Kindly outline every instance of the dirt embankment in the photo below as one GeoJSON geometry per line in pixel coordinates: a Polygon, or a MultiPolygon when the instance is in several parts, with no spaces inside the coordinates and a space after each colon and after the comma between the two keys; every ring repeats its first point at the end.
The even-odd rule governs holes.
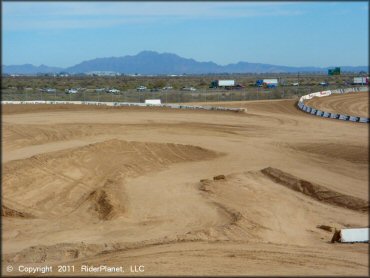
{"type": "Polygon", "coordinates": [[[5,217],[13,217],[28,218],[32,218],[33,216],[31,214],[24,212],[19,211],[14,209],[12,209],[4,205],[2,205],[2,216],[5,217]]]}
{"type": "Polygon", "coordinates": [[[342,194],[329,189],[325,187],[294,176],[288,173],[287,173],[275,168],[269,167],[268,168],[262,169],[261,172],[278,183],[298,192],[300,192],[317,200],[327,203],[350,209],[363,212],[367,212],[369,209],[369,205],[368,201],[355,197],[347,195],[342,194]]]}

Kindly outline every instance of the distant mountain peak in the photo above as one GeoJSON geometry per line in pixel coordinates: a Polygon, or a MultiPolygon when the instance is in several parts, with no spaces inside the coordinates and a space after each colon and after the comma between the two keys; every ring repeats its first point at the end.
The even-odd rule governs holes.
{"type": "MultiPolygon", "coordinates": [[[[108,71],[126,74],[131,74],[135,73],[142,74],[185,74],[232,73],[280,73],[315,72],[326,72],[328,68],[310,67],[295,67],[256,63],[251,63],[243,61],[222,66],[211,61],[207,62],[200,62],[193,59],[184,58],[172,53],[159,53],[155,51],[145,50],[133,55],[128,55],[121,57],[97,58],[84,61],[71,67],[65,68],[50,67],[42,64],[38,67],[29,64],[14,66],[3,66],[3,72],[10,74],[16,73],[21,74],[48,73],[62,72],[75,73],[84,73],[96,71],[108,71]]],[[[342,71],[351,71],[358,72],[363,71],[368,72],[368,66],[361,66],[357,67],[342,67],[342,71]]]]}
{"type": "Polygon", "coordinates": [[[147,50],[145,50],[140,52],[135,56],[144,55],[159,55],[161,54],[155,51],[147,50]]]}

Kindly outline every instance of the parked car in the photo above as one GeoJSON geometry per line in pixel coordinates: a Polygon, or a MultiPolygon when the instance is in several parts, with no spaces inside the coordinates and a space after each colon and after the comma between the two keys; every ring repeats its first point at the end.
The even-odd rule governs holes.
{"type": "Polygon", "coordinates": [[[74,94],[78,93],[78,90],[73,88],[69,89],[67,89],[65,90],[66,94],[74,94]]]}
{"type": "Polygon", "coordinates": [[[56,89],[52,88],[44,88],[40,89],[40,91],[48,93],[55,93],[56,91],[56,89]]]}
{"type": "Polygon", "coordinates": [[[193,87],[184,87],[180,90],[187,91],[195,91],[197,90],[193,87]]]}
{"type": "Polygon", "coordinates": [[[140,86],[135,89],[138,91],[146,91],[147,89],[147,87],[145,86],[140,86]]]}
{"type": "Polygon", "coordinates": [[[112,88],[113,89],[109,89],[107,92],[107,93],[111,93],[115,94],[120,92],[120,90],[112,88]]]}

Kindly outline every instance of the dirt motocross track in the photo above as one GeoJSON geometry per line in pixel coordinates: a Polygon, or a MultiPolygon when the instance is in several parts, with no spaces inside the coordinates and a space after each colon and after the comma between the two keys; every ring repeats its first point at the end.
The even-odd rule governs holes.
{"type": "MultiPolygon", "coordinates": [[[[116,108],[77,106],[3,106],[2,128],[3,134],[2,182],[3,204],[2,228],[3,232],[3,274],[19,276],[18,266],[54,266],[54,272],[47,275],[116,275],[113,273],[88,273],[81,271],[80,265],[124,267],[126,275],[131,275],[130,266],[144,265],[145,271],[139,275],[368,275],[368,244],[330,244],[334,228],[353,227],[368,227],[368,124],[348,122],[312,116],[298,110],[293,100],[222,103],[216,105],[248,108],[246,113],[176,110],[157,108],[116,108]],[[57,265],[74,265],[75,273],[57,273],[57,265]],[[329,226],[332,232],[316,227],[320,225],[329,226]],[[5,270],[11,264],[15,270],[10,273],[5,270]]],[[[365,101],[359,93],[359,103],[365,101]]]]}

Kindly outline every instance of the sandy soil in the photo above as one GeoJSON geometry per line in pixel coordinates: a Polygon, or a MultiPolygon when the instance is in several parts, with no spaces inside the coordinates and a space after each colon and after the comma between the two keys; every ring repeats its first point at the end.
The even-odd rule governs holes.
{"type": "Polygon", "coordinates": [[[352,116],[369,117],[369,109],[368,105],[369,101],[369,92],[357,92],[359,93],[338,94],[334,94],[327,97],[318,98],[314,98],[305,102],[305,104],[309,106],[323,111],[344,114],[352,116]]]}
{"type": "MultiPolygon", "coordinates": [[[[368,275],[368,244],[330,244],[332,232],[316,227],[322,224],[333,228],[354,227],[368,227],[368,125],[313,117],[298,110],[294,100],[277,100],[217,104],[248,108],[246,113],[160,109],[53,106],[4,106],[2,119],[3,145],[2,170],[3,214],[2,218],[3,240],[3,274],[19,276],[18,266],[55,266],[52,275],[93,275],[81,270],[81,265],[123,267],[126,275],[137,266],[143,265],[145,270],[137,275],[368,275]],[[73,265],[76,272],[58,273],[58,265],[73,265]],[[10,273],[5,270],[11,264],[15,270],[10,273]],[[308,195],[305,186],[313,188],[308,195]]],[[[348,110],[361,105],[352,99],[348,110]]],[[[94,275],[123,275],[111,273],[99,272],[94,275]]],[[[362,104],[364,95],[356,94],[362,104]]]]}

